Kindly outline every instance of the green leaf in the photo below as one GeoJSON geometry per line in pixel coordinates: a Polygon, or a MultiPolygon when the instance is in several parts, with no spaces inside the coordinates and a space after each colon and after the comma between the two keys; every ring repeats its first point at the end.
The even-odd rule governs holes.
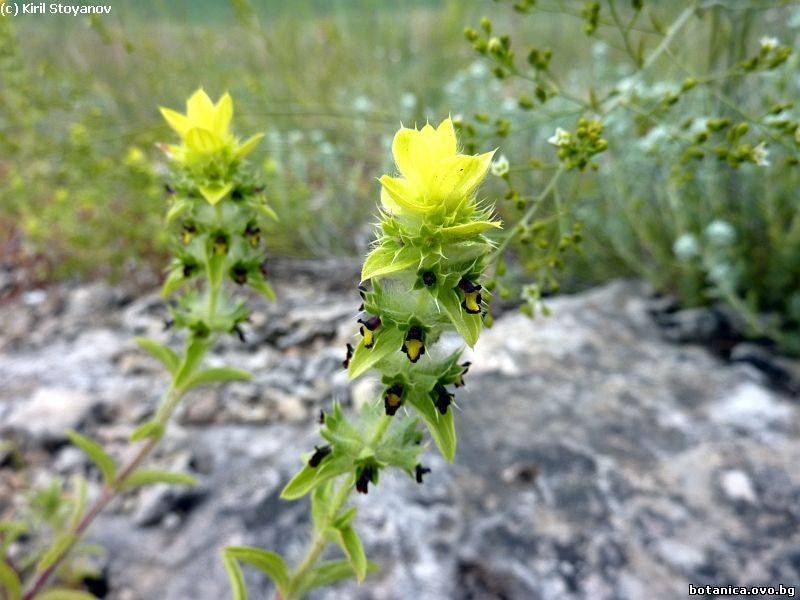
{"type": "Polygon", "coordinates": [[[135,340],[139,346],[164,365],[171,374],[175,374],[180,365],[180,358],[173,350],[151,339],[142,337],[136,337],[135,340]]]}
{"type": "Polygon", "coordinates": [[[367,571],[367,561],[361,540],[353,527],[349,525],[339,528],[333,529],[335,539],[347,556],[351,567],[359,583],[363,582],[367,571]]]}
{"type": "Polygon", "coordinates": [[[134,430],[130,437],[130,441],[139,441],[148,438],[153,438],[157,440],[161,438],[165,432],[165,428],[164,424],[154,421],[147,421],[134,430]]]}
{"type": "Polygon", "coordinates": [[[5,590],[8,600],[18,600],[21,596],[21,582],[15,571],[10,566],[4,562],[0,561],[0,589],[5,590]]]}
{"type": "Polygon", "coordinates": [[[276,295],[272,287],[265,279],[260,279],[256,278],[248,281],[250,287],[267,299],[273,302],[276,301],[276,295]]]}
{"type": "Polygon", "coordinates": [[[194,338],[188,346],[186,352],[183,362],[174,379],[174,387],[181,390],[186,382],[192,375],[208,350],[209,344],[206,339],[198,338],[194,338]]]}
{"type": "Polygon", "coordinates": [[[181,269],[173,269],[168,274],[162,286],[160,293],[161,298],[166,299],[186,282],[187,280],[181,269]]]}
{"type": "Polygon", "coordinates": [[[315,530],[320,531],[325,525],[328,513],[328,504],[330,500],[332,488],[331,481],[328,481],[325,485],[321,485],[315,488],[311,496],[311,512],[315,530]]]}
{"type": "Polygon", "coordinates": [[[239,381],[247,381],[252,379],[252,375],[248,372],[243,370],[230,367],[215,367],[206,369],[195,374],[184,384],[183,388],[186,390],[199,386],[218,382],[239,381]]]}
{"type": "Polygon", "coordinates": [[[403,342],[404,334],[398,329],[387,325],[379,328],[375,336],[375,342],[372,348],[366,348],[362,339],[355,350],[350,362],[348,374],[350,379],[354,379],[366,372],[382,359],[392,353],[400,350],[403,342]]]}
{"type": "Polygon", "coordinates": [[[248,600],[248,595],[243,573],[235,559],[227,554],[227,549],[222,551],[222,558],[224,566],[228,576],[232,592],[233,600],[248,600]]]}
{"type": "MultiPolygon", "coordinates": [[[[297,595],[302,596],[314,589],[329,586],[337,582],[354,576],[353,570],[349,562],[344,560],[326,562],[321,564],[307,573],[300,584],[297,595]]],[[[379,568],[377,564],[371,561],[367,561],[367,573],[372,573],[377,572],[379,568]]]]}
{"type": "Polygon", "coordinates": [[[320,465],[315,468],[311,467],[307,464],[294,476],[281,492],[281,498],[288,500],[293,500],[303,496],[318,486],[323,484],[337,476],[347,472],[352,469],[352,458],[348,456],[340,456],[338,457],[330,456],[324,459],[320,465]]]}
{"type": "Polygon", "coordinates": [[[440,290],[437,297],[440,305],[445,312],[457,331],[469,346],[473,348],[477,341],[481,331],[482,326],[481,315],[475,315],[467,313],[463,310],[457,293],[453,290],[440,290]]]}
{"type": "Polygon", "coordinates": [[[407,247],[397,250],[390,248],[379,246],[370,252],[367,257],[362,268],[361,276],[361,280],[365,281],[372,278],[384,276],[406,269],[419,264],[420,260],[420,255],[419,251],[411,247],[407,247]]]}
{"type": "Polygon", "coordinates": [[[443,457],[449,462],[453,461],[455,454],[457,442],[452,408],[451,406],[443,416],[437,409],[428,395],[414,391],[408,397],[409,401],[422,417],[443,457]]]}
{"type": "Polygon", "coordinates": [[[171,223],[175,219],[183,215],[187,210],[191,208],[192,204],[190,200],[186,199],[181,199],[176,201],[175,201],[168,211],[165,219],[167,224],[171,223]]]}
{"type": "Polygon", "coordinates": [[[66,532],[56,537],[51,545],[42,556],[37,566],[37,572],[43,572],[51,566],[68,550],[77,539],[76,535],[71,532],[66,532]]]}
{"type": "Polygon", "coordinates": [[[340,528],[348,526],[357,513],[357,507],[351,507],[346,510],[333,521],[333,527],[340,528]]]}
{"type": "Polygon", "coordinates": [[[100,470],[102,473],[106,484],[111,485],[115,479],[116,473],[116,466],[113,460],[102,448],[99,444],[73,430],[68,430],[66,434],[72,444],[84,451],[100,470]]]}
{"type": "Polygon", "coordinates": [[[97,600],[97,597],[87,592],[64,588],[54,588],[45,591],[35,597],[38,600],[97,600]]]}
{"type": "Polygon", "coordinates": [[[289,583],[288,568],[283,558],[279,555],[273,552],[258,548],[241,546],[243,547],[228,547],[223,551],[224,555],[240,562],[249,564],[255,567],[267,575],[275,584],[280,594],[284,596],[289,583]]]}
{"type": "Polygon", "coordinates": [[[146,485],[161,483],[184,485],[193,486],[197,485],[197,480],[193,477],[187,474],[154,469],[138,469],[125,479],[119,487],[120,490],[127,490],[146,485]]]}
{"type": "Polygon", "coordinates": [[[260,212],[265,216],[275,221],[279,221],[279,218],[277,214],[269,205],[264,203],[265,204],[255,204],[256,209],[260,212]]]}
{"type": "Polygon", "coordinates": [[[72,514],[70,520],[70,527],[73,531],[78,525],[85,509],[87,490],[86,480],[81,475],[76,475],[73,479],[73,488],[74,502],[72,510],[72,514]]]}

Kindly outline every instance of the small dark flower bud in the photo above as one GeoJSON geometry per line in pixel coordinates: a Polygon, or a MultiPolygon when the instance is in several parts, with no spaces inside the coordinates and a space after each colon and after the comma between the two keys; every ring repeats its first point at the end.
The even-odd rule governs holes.
{"type": "Polygon", "coordinates": [[[457,387],[463,387],[465,384],[464,380],[464,376],[468,373],[469,367],[471,366],[471,362],[467,361],[461,364],[462,370],[453,384],[457,387]]]}
{"type": "Polygon", "coordinates": [[[416,363],[421,356],[425,354],[424,339],[424,335],[421,327],[415,325],[415,326],[410,327],[403,343],[402,350],[407,356],[412,363],[416,363]]]}
{"type": "Polygon", "coordinates": [[[188,223],[183,226],[181,237],[182,243],[187,246],[190,243],[197,231],[197,229],[192,223],[188,223]]]}
{"type": "Polygon", "coordinates": [[[197,269],[197,265],[193,263],[184,263],[182,271],[185,278],[191,277],[197,269]]]}
{"type": "Polygon", "coordinates": [[[374,332],[381,324],[380,318],[376,316],[372,316],[365,319],[359,319],[357,323],[361,323],[360,332],[364,339],[364,344],[365,348],[372,348],[374,344],[374,332]]]}
{"type": "Polygon", "coordinates": [[[321,425],[325,423],[325,419],[326,415],[324,411],[325,410],[320,410],[318,418],[318,423],[321,424],[321,425]]]}
{"type": "Polygon", "coordinates": [[[402,383],[395,383],[385,391],[384,401],[385,411],[387,415],[394,416],[404,401],[402,399],[404,390],[402,383]]]}
{"type": "Polygon", "coordinates": [[[482,300],[480,292],[481,286],[470,281],[464,278],[462,278],[458,286],[464,296],[464,300],[462,303],[462,308],[469,314],[481,314],[481,304],[482,300]]]}
{"type": "Polygon", "coordinates": [[[420,464],[417,464],[415,468],[415,478],[417,483],[422,484],[424,475],[431,472],[430,468],[424,467],[420,464]]]}
{"type": "Polygon", "coordinates": [[[445,386],[440,383],[437,383],[431,393],[431,396],[434,404],[441,414],[446,414],[447,410],[453,399],[453,394],[448,391],[445,386]]]}
{"type": "Polygon", "coordinates": [[[349,368],[350,361],[353,355],[353,351],[354,351],[353,347],[350,343],[346,343],[346,358],[342,362],[344,370],[349,368]]]}
{"type": "Polygon", "coordinates": [[[240,263],[238,263],[232,267],[230,273],[231,277],[237,284],[242,285],[247,282],[248,274],[248,270],[246,266],[240,263]]]}
{"type": "Polygon", "coordinates": [[[361,471],[356,482],[356,489],[359,493],[368,494],[368,487],[369,483],[373,481],[374,472],[372,465],[366,465],[361,471]]]}
{"type": "Polygon", "coordinates": [[[330,445],[326,445],[319,447],[315,446],[315,452],[308,461],[308,465],[312,468],[316,468],[321,462],[324,458],[330,454],[332,450],[330,445]]]}
{"type": "Polygon", "coordinates": [[[425,286],[430,287],[436,284],[436,276],[431,270],[423,272],[421,277],[423,282],[425,286]]]}
{"type": "Polygon", "coordinates": [[[260,228],[253,224],[249,224],[245,230],[244,235],[249,240],[250,244],[253,248],[257,248],[260,242],[261,238],[260,234],[261,232],[260,228]]]}
{"type": "Polygon", "coordinates": [[[172,328],[174,324],[174,320],[172,319],[166,319],[163,326],[163,330],[166,331],[172,328]]]}
{"type": "Polygon", "coordinates": [[[242,192],[241,190],[237,188],[231,193],[231,199],[236,200],[241,200],[243,196],[242,192]]]}
{"type": "Polygon", "coordinates": [[[241,343],[246,343],[246,337],[244,332],[241,327],[237,324],[232,328],[231,332],[236,334],[239,339],[241,343]]]}
{"type": "Polygon", "coordinates": [[[220,234],[215,237],[213,245],[213,250],[214,254],[219,256],[227,254],[228,250],[228,238],[224,234],[220,234]]]}
{"type": "Polygon", "coordinates": [[[174,189],[170,184],[166,183],[165,182],[164,187],[165,191],[167,195],[171,195],[175,193],[174,189]]]}

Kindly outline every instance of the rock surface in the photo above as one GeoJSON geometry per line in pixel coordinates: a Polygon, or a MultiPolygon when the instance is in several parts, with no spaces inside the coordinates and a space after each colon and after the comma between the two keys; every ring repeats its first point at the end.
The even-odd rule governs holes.
{"type": "MultiPolygon", "coordinates": [[[[367,496],[354,499],[360,510],[357,523],[369,556],[383,567],[363,585],[345,584],[317,594],[317,598],[409,599],[666,598],[687,596],[688,585],[800,584],[800,412],[795,399],[768,388],[765,377],[748,362],[726,364],[698,346],[669,344],[649,315],[647,300],[638,284],[619,282],[580,295],[552,300],[552,317],[533,321],[515,312],[499,317],[477,345],[466,387],[458,396],[459,447],[455,464],[447,465],[431,451],[424,462],[433,469],[422,487],[397,474],[388,475],[367,496]]],[[[258,305],[246,345],[229,338],[210,360],[252,370],[255,380],[195,392],[181,410],[153,462],[192,471],[202,483],[192,492],[156,487],[120,500],[96,524],[90,537],[109,549],[108,598],[131,600],[212,600],[229,597],[218,549],[231,543],[271,547],[296,560],[306,544],[307,502],[280,501],[280,489],[299,465],[298,455],[317,442],[315,415],[333,399],[362,402],[369,385],[349,386],[340,365],[358,297],[301,281],[280,287],[277,305],[258,305]]],[[[4,434],[34,459],[33,472],[83,470],[86,464],[59,444],[56,425],[77,427],[101,439],[114,454],[125,452],[125,437],[156,405],[164,380],[158,365],[134,347],[132,334],[171,338],[161,330],[162,308],[154,295],[134,300],[101,285],[19,299],[0,308],[0,420],[4,434]],[[54,411],[53,422],[34,418],[41,411],[54,411]]],[[[271,598],[267,582],[248,570],[252,598],[271,598]]],[[[9,501],[9,467],[0,471],[0,508],[9,501]]]]}

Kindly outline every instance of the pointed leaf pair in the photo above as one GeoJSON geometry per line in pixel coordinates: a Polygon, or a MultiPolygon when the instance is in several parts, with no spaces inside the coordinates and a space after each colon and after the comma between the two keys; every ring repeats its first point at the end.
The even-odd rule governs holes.
{"type": "Polygon", "coordinates": [[[351,359],[348,372],[350,379],[354,379],[361,375],[377,364],[381,360],[393,352],[399,351],[403,343],[404,335],[399,329],[387,325],[378,329],[375,336],[375,342],[372,348],[366,348],[363,339],[358,345],[351,359]]]}
{"type": "Polygon", "coordinates": [[[260,294],[269,301],[274,302],[276,301],[276,295],[271,285],[263,278],[252,278],[247,280],[250,287],[260,294]]]}
{"type": "Polygon", "coordinates": [[[113,460],[102,448],[99,444],[73,430],[68,430],[66,434],[72,444],[84,451],[100,470],[107,485],[112,485],[116,475],[116,466],[113,460]]]}
{"type": "Polygon", "coordinates": [[[153,357],[163,364],[172,375],[175,375],[180,365],[180,358],[173,350],[151,339],[142,337],[135,337],[135,341],[141,348],[149,353],[153,357]]]}
{"type": "Polygon", "coordinates": [[[237,547],[228,547],[223,550],[223,557],[236,600],[247,600],[247,595],[243,575],[238,563],[245,563],[255,567],[270,577],[275,584],[281,596],[286,597],[289,581],[288,568],[283,558],[276,553],[253,547],[241,546],[237,547]]]}
{"type": "Polygon", "coordinates": [[[183,362],[174,377],[174,385],[175,389],[182,390],[195,371],[208,349],[209,345],[207,340],[199,338],[193,338],[187,348],[183,362]]]}
{"type": "Polygon", "coordinates": [[[362,281],[384,276],[418,265],[420,261],[420,251],[412,247],[405,247],[398,249],[383,246],[379,246],[369,253],[362,268],[361,277],[362,281]]]}

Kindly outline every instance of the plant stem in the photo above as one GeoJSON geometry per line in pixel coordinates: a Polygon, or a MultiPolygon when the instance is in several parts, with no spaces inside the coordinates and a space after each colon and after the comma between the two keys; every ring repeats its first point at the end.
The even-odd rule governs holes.
{"type": "MultiPolygon", "coordinates": [[[[335,518],[348,499],[354,487],[354,475],[348,475],[336,492],[330,505],[325,522],[318,533],[314,537],[310,547],[302,561],[292,575],[289,582],[286,600],[296,599],[295,590],[307,573],[313,568],[329,542],[325,530],[335,518]]],[[[383,414],[368,445],[372,447],[377,446],[386,432],[393,417],[383,414]]],[[[280,594],[276,593],[275,600],[282,600],[280,594]]]]}
{"type": "Polygon", "coordinates": [[[32,600],[40,592],[71,550],[79,540],[81,536],[94,520],[117,494],[120,487],[150,453],[158,441],[156,438],[149,438],[141,447],[119,474],[112,485],[106,485],[98,498],[74,529],[74,539],[60,554],[47,569],[39,573],[28,591],[23,595],[22,600],[32,600]]]}
{"type": "MultiPolygon", "coordinates": [[[[63,550],[50,566],[37,575],[29,590],[22,596],[22,600],[32,600],[41,591],[72,549],[95,519],[119,493],[124,484],[131,475],[148,456],[161,438],[151,437],[145,441],[134,455],[125,465],[111,484],[106,484],[101,491],[100,495],[78,523],[72,532],[74,536],[73,541],[67,546],[63,550]]],[[[157,413],[156,420],[163,425],[168,421],[176,405],[183,395],[184,391],[170,387],[163,400],[157,413]]]]}

